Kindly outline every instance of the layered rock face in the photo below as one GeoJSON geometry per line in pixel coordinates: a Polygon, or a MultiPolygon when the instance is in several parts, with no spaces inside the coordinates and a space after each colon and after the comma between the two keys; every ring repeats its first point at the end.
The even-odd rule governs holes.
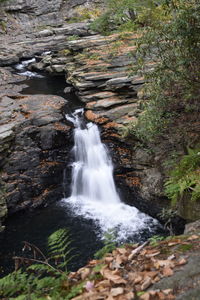
{"type": "MultiPolygon", "coordinates": [[[[8,20],[11,25],[11,17],[15,18],[15,22],[17,26],[27,30],[32,27],[46,25],[52,25],[57,24],[62,22],[61,16],[60,14],[61,8],[63,1],[59,0],[54,1],[54,0],[47,1],[43,0],[38,1],[34,0],[23,0],[13,1],[11,0],[4,3],[3,7],[8,15],[8,20]]],[[[13,24],[14,26],[14,21],[13,24]]]]}
{"type": "MultiPolygon", "coordinates": [[[[155,216],[167,203],[162,193],[163,183],[163,177],[158,163],[156,164],[152,155],[144,149],[133,149],[138,141],[124,141],[120,133],[120,128],[130,122],[135,122],[142,111],[142,107],[146,100],[143,90],[144,78],[135,75],[131,75],[131,69],[135,62],[134,56],[136,35],[130,34],[121,35],[117,34],[107,37],[103,37],[99,35],[93,35],[65,42],[65,50],[59,53],[48,55],[41,60],[31,66],[32,71],[42,68],[51,73],[59,72],[65,72],[67,75],[67,81],[74,86],[80,99],[85,105],[86,112],[85,115],[87,119],[101,125],[102,129],[102,137],[111,150],[115,165],[115,173],[117,182],[125,191],[128,201],[147,213],[149,209],[149,203],[143,199],[153,200],[154,203],[151,214],[155,216]]],[[[153,63],[147,61],[147,68],[153,68],[153,63]]]]}
{"type": "MultiPolygon", "coordinates": [[[[66,100],[59,96],[47,95],[23,95],[13,90],[13,86],[10,85],[11,90],[8,89],[8,83],[6,90],[2,84],[0,91],[0,105],[1,109],[0,130],[0,140],[1,144],[0,153],[1,181],[1,206],[5,204],[4,200],[6,199],[8,209],[10,213],[26,208],[34,208],[46,202],[63,196],[63,172],[69,160],[69,155],[72,145],[71,128],[64,123],[64,117],[63,110],[66,105],[66,100]]],[[[4,76],[10,76],[9,71],[4,71],[4,76]]],[[[67,173],[68,185],[69,187],[70,175],[67,173]]],[[[7,213],[4,207],[4,215],[7,213]]]]}
{"type": "Polygon", "coordinates": [[[62,0],[15,0],[10,0],[4,2],[0,4],[1,8],[1,12],[0,14],[1,18],[4,22],[5,26],[4,31],[10,31],[15,30],[15,33],[25,32],[29,32],[35,30],[39,30],[48,26],[60,26],[64,24],[65,20],[67,20],[74,16],[79,16],[79,10],[85,7],[96,7],[96,5],[102,5],[103,1],[99,0],[70,0],[66,1],[62,0]]]}
{"type": "MultiPolygon", "coordinates": [[[[116,168],[115,167],[116,179],[119,186],[126,190],[126,194],[130,202],[140,209],[156,217],[163,208],[169,207],[170,204],[163,191],[163,185],[167,177],[167,169],[165,165],[165,161],[170,158],[171,153],[175,151],[180,155],[184,155],[184,144],[192,145],[199,136],[198,115],[190,114],[185,115],[183,119],[178,120],[174,128],[186,131],[185,140],[183,141],[181,136],[172,130],[158,143],[153,144],[146,148],[141,146],[138,140],[134,137],[130,140],[124,140],[120,132],[121,128],[131,121],[134,130],[134,124],[142,112],[146,101],[148,101],[148,95],[145,95],[143,87],[144,81],[142,77],[132,74],[132,69],[137,62],[135,59],[134,54],[136,47],[135,41],[137,37],[133,34],[128,33],[122,34],[114,34],[108,37],[103,37],[99,35],[93,35],[74,39],[65,42],[65,49],[60,53],[49,55],[30,67],[35,70],[42,68],[51,73],[58,72],[65,72],[67,76],[67,81],[74,86],[81,101],[85,103],[85,107],[86,111],[85,115],[87,119],[101,125],[102,129],[102,137],[112,151],[116,168]],[[151,212],[149,212],[149,206],[151,202],[151,212]],[[189,123],[190,127],[184,126],[189,123]]],[[[154,68],[155,63],[147,60],[146,65],[147,71],[154,68]]],[[[190,220],[194,220],[198,218],[197,214],[190,213],[186,219],[190,220]]],[[[182,208],[179,208],[180,215],[184,216],[182,208]]],[[[195,211],[194,207],[191,205],[190,212],[195,211]]]]}

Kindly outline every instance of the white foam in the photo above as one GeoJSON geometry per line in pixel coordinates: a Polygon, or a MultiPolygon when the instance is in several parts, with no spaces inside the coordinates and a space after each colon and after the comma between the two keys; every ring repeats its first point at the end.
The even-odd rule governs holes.
{"type": "Polygon", "coordinates": [[[29,77],[42,78],[44,78],[44,76],[35,72],[27,71],[22,72],[18,73],[18,75],[29,77]]]}
{"type": "Polygon", "coordinates": [[[34,62],[36,62],[36,59],[34,58],[26,60],[25,60],[15,65],[15,69],[21,72],[16,73],[19,75],[28,77],[32,78],[36,77],[34,78],[43,78],[44,76],[40,74],[39,74],[36,72],[28,71],[27,69],[28,65],[34,62]]]}
{"type": "Polygon", "coordinates": [[[113,229],[116,230],[116,240],[120,242],[125,241],[130,238],[146,229],[153,232],[158,225],[158,222],[154,219],[142,213],[137,209],[135,208],[120,202],[118,203],[110,203],[108,197],[105,202],[94,201],[90,199],[82,197],[71,197],[67,199],[63,199],[63,203],[66,203],[71,209],[74,215],[78,216],[82,216],[86,219],[93,220],[96,224],[98,233],[102,239],[105,232],[113,229]]]}

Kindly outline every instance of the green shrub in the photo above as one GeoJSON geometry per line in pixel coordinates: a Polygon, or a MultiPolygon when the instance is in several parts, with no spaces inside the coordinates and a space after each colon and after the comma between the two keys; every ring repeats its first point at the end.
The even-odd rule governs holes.
{"type": "Polygon", "coordinates": [[[148,97],[148,101],[144,101],[144,112],[140,116],[137,124],[134,129],[137,137],[147,143],[154,141],[156,137],[161,135],[167,131],[172,123],[184,112],[199,111],[199,95],[200,73],[200,54],[199,50],[200,38],[199,30],[200,24],[200,2],[197,0],[179,0],[172,1],[167,5],[162,5],[163,13],[166,19],[159,22],[152,23],[142,31],[141,36],[137,42],[138,47],[135,56],[138,65],[133,69],[133,73],[140,72],[146,79],[145,90],[148,97]]]}
{"type": "Polygon", "coordinates": [[[196,149],[188,149],[188,154],[184,156],[174,169],[170,173],[169,180],[165,184],[165,192],[167,196],[171,199],[172,205],[176,205],[177,201],[186,193],[190,195],[191,201],[200,200],[200,148],[196,149]]]}
{"type": "Polygon", "coordinates": [[[123,31],[123,30],[130,31],[134,30],[138,27],[142,26],[147,26],[150,24],[157,22],[162,19],[166,18],[162,10],[162,2],[164,1],[148,0],[107,0],[107,5],[106,10],[100,17],[95,20],[91,26],[91,29],[104,34],[108,34],[114,30],[123,31]]]}

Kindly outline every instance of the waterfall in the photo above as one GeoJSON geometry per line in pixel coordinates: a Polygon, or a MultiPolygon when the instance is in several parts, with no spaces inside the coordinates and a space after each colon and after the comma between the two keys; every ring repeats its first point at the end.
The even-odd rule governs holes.
{"type": "Polygon", "coordinates": [[[77,114],[74,123],[76,127],[74,133],[74,140],[75,144],[73,149],[75,160],[73,164],[72,181],[72,197],[77,198],[82,198],[83,201],[91,201],[103,203],[119,203],[120,201],[118,194],[117,194],[113,178],[113,168],[112,163],[107,150],[105,146],[101,142],[99,132],[97,125],[90,123],[86,124],[86,128],[84,129],[81,128],[81,122],[77,114]]]}
{"type": "Polygon", "coordinates": [[[67,115],[66,118],[73,123],[75,127],[74,132],[74,145],[73,152],[75,160],[72,166],[72,178],[71,197],[63,201],[68,204],[75,214],[94,221],[101,237],[106,231],[113,229],[117,232],[117,240],[122,241],[145,230],[152,231],[158,226],[158,222],[152,218],[140,212],[134,207],[122,203],[116,189],[113,177],[113,165],[108,151],[105,145],[101,142],[100,135],[97,125],[90,122],[86,124],[83,117],[83,109],[77,109],[71,116],[67,115]]]}

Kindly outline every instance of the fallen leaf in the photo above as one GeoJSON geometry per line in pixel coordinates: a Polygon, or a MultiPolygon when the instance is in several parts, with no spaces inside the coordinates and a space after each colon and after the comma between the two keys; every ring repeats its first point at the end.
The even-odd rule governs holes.
{"type": "Polygon", "coordinates": [[[177,265],[183,265],[187,263],[187,260],[184,258],[180,259],[177,263],[177,265]]]}
{"type": "Polygon", "coordinates": [[[171,289],[166,289],[161,291],[166,295],[170,295],[168,294],[172,293],[173,290],[171,289]]]}
{"type": "Polygon", "coordinates": [[[164,267],[164,269],[162,271],[163,275],[166,277],[172,276],[174,272],[173,271],[170,267],[166,266],[168,267],[164,267]]]}
{"type": "Polygon", "coordinates": [[[134,295],[133,292],[130,292],[124,295],[124,298],[125,296],[124,300],[133,300],[134,299],[134,295]]]}
{"type": "Polygon", "coordinates": [[[177,242],[170,242],[169,241],[168,246],[171,247],[178,244],[177,242]]]}
{"type": "Polygon", "coordinates": [[[128,275],[128,280],[130,281],[134,281],[136,277],[136,274],[138,273],[134,272],[129,272],[128,275]]]}
{"type": "Polygon", "coordinates": [[[197,235],[194,235],[190,236],[187,240],[189,241],[194,240],[200,238],[200,236],[197,235]]]}
{"type": "Polygon", "coordinates": [[[153,291],[149,291],[149,294],[152,296],[156,296],[157,292],[156,290],[151,290],[153,291]]]}
{"type": "Polygon", "coordinates": [[[81,274],[81,279],[84,280],[87,278],[91,271],[89,268],[85,268],[81,271],[80,276],[81,274]]]}
{"type": "Polygon", "coordinates": [[[146,255],[147,259],[148,258],[156,256],[160,254],[160,251],[158,251],[153,253],[147,254],[146,255]]]}
{"type": "Polygon", "coordinates": [[[110,280],[116,284],[125,283],[127,282],[123,279],[123,278],[118,275],[116,275],[115,271],[111,271],[108,269],[102,269],[100,272],[104,278],[108,279],[109,280],[110,280]]]}
{"type": "Polygon", "coordinates": [[[120,254],[125,255],[127,254],[127,250],[124,248],[118,248],[116,249],[120,254]]]}
{"type": "Polygon", "coordinates": [[[143,249],[140,254],[140,255],[145,256],[147,254],[147,250],[145,249],[143,249]]]}
{"type": "Polygon", "coordinates": [[[150,300],[150,293],[148,292],[140,296],[140,299],[145,300],[150,300]]]}
{"type": "Polygon", "coordinates": [[[112,262],[114,258],[112,257],[105,257],[104,260],[107,264],[108,263],[112,262]]]}
{"type": "Polygon", "coordinates": [[[103,288],[107,287],[110,287],[110,281],[108,280],[104,280],[102,281],[101,281],[95,285],[96,288],[101,287],[105,287],[103,288]]]}
{"type": "Polygon", "coordinates": [[[91,265],[95,265],[98,264],[99,261],[97,260],[92,260],[88,263],[91,265]]]}
{"type": "Polygon", "coordinates": [[[174,268],[174,263],[172,261],[168,260],[155,260],[154,263],[154,267],[155,265],[156,269],[159,269],[161,267],[169,267],[174,268]]]}
{"type": "Polygon", "coordinates": [[[121,287],[117,287],[119,288],[112,288],[110,291],[111,295],[114,297],[120,295],[124,293],[124,289],[121,287]]]}
{"type": "Polygon", "coordinates": [[[121,265],[123,261],[122,258],[122,256],[118,255],[116,257],[116,263],[119,265],[121,265]]]}
{"type": "Polygon", "coordinates": [[[146,272],[146,276],[148,276],[152,278],[153,278],[158,275],[158,271],[148,271],[150,272],[146,272]]]}
{"type": "Polygon", "coordinates": [[[152,283],[152,281],[150,277],[146,277],[146,278],[142,285],[141,284],[141,289],[142,291],[147,289],[152,283]]]}
{"type": "Polygon", "coordinates": [[[158,294],[159,300],[166,300],[166,299],[165,295],[161,292],[156,293],[158,294]]]}
{"type": "Polygon", "coordinates": [[[177,257],[173,254],[166,259],[171,260],[172,260],[176,258],[177,257]]]}
{"type": "MultiPolygon", "coordinates": [[[[110,295],[105,299],[108,300],[115,300],[112,295],[110,295]]],[[[102,300],[104,299],[103,297],[102,300]]],[[[91,298],[91,300],[92,300],[92,299],[91,298]]],[[[94,298],[94,300],[95,300],[95,299],[94,298]]]]}
{"type": "Polygon", "coordinates": [[[154,283],[160,281],[161,278],[158,276],[156,276],[153,281],[154,283]]]}
{"type": "Polygon", "coordinates": [[[139,274],[136,278],[135,276],[134,283],[136,284],[140,283],[143,279],[144,278],[140,275],[139,274]]]}

